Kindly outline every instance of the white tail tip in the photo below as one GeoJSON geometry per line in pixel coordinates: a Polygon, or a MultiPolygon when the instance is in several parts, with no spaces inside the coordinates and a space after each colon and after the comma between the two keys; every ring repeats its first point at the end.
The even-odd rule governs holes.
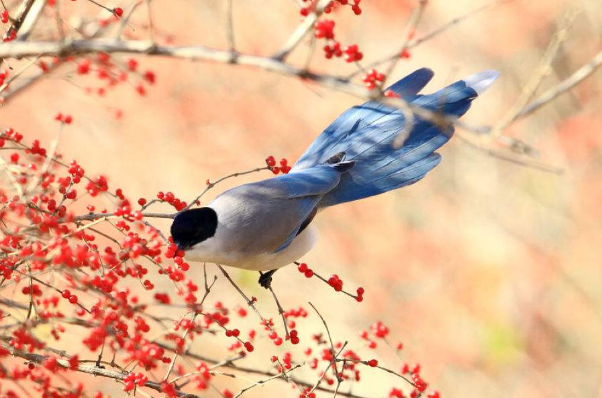
{"type": "Polygon", "coordinates": [[[471,75],[463,79],[466,85],[476,91],[478,95],[481,95],[484,91],[488,89],[498,77],[500,73],[494,70],[487,70],[471,75]]]}

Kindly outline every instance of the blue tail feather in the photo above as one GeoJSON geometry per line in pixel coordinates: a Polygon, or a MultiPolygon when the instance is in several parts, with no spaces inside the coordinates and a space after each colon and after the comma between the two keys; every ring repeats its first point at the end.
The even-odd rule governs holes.
{"type": "MultiPolygon", "coordinates": [[[[406,120],[401,110],[371,101],[347,110],[338,118],[314,141],[292,169],[293,173],[324,163],[334,155],[344,151],[345,161],[354,162],[354,167],[342,175],[338,186],[324,196],[318,205],[322,208],[379,194],[411,184],[421,179],[441,161],[441,156],[435,152],[453,136],[453,126],[444,129],[416,116],[409,134],[400,148],[393,147],[393,142],[405,125],[406,120]]],[[[462,116],[470,107],[471,101],[487,88],[497,76],[496,72],[486,71],[455,83],[430,95],[418,94],[431,79],[434,74],[428,69],[420,69],[401,80],[389,88],[414,105],[456,117],[462,116]]]]}
{"type": "MultiPolygon", "coordinates": [[[[321,135],[317,137],[304,154],[295,164],[295,169],[304,169],[327,161],[336,152],[331,149],[345,141],[359,129],[370,125],[393,113],[394,119],[399,117],[399,111],[374,101],[370,101],[348,109],[327,127],[321,135]]],[[[412,101],[419,97],[418,93],[433,78],[433,73],[430,69],[422,68],[409,75],[392,85],[389,89],[401,96],[405,101],[412,101]]]]}

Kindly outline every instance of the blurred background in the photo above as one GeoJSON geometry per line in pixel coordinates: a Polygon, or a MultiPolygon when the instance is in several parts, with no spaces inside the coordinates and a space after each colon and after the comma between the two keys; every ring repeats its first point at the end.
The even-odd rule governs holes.
{"type": "MultiPolygon", "coordinates": [[[[362,285],[367,291],[361,305],[314,279],[308,280],[292,266],[275,273],[274,286],[286,308],[305,306],[311,298],[327,320],[336,341],[350,340],[359,353],[375,357],[359,337],[359,332],[380,320],[392,329],[388,339],[405,343],[401,361],[386,344],[375,349],[382,365],[397,369],[403,361],[422,364],[422,376],[445,397],[602,397],[602,115],[602,72],[598,72],[580,86],[506,129],[503,134],[521,139],[540,151],[540,161],[564,170],[560,175],[506,162],[455,139],[442,149],[443,162],[420,183],[389,194],[329,209],[314,220],[320,232],[319,244],[303,260],[322,275],[338,274],[350,290],[362,285]]],[[[188,201],[204,188],[206,180],[261,166],[268,155],[295,161],[314,138],[345,109],[359,102],[356,98],[295,79],[251,68],[172,59],[136,57],[142,68],[155,71],[157,82],[142,99],[131,84],[120,85],[102,97],[88,94],[85,88],[97,84],[94,78],[76,76],[67,69],[30,87],[0,108],[1,123],[49,143],[57,135],[56,112],[73,114],[74,125],[64,131],[60,147],[66,159],[76,158],[89,174],[103,174],[132,199],[154,197],[158,191],[172,191],[188,201]]],[[[496,125],[509,110],[536,69],[565,12],[577,5],[578,14],[540,89],[549,89],[590,60],[602,47],[602,3],[598,0],[514,0],[478,14],[412,50],[410,59],[400,60],[395,79],[426,65],[437,73],[426,92],[483,69],[498,69],[502,76],[464,118],[477,125],[496,125]]],[[[361,18],[347,11],[334,13],[337,37],[343,44],[358,44],[367,62],[389,55],[400,45],[406,21],[416,5],[413,1],[382,0],[362,3],[361,18]]],[[[227,49],[224,4],[219,1],[153,1],[155,30],[175,44],[200,44],[227,49]]],[[[289,1],[234,0],[234,24],[237,47],[243,52],[270,55],[278,49],[300,21],[298,7],[289,1]]],[[[417,31],[417,38],[484,4],[479,0],[430,1],[417,31]]],[[[238,270],[232,273],[250,293],[259,297],[262,312],[278,317],[271,298],[256,284],[257,274],[238,270]]],[[[357,387],[354,392],[372,397],[386,397],[392,383],[399,383],[391,376],[365,371],[374,383],[357,387]]],[[[311,65],[316,72],[348,74],[356,69],[341,59],[325,60],[318,47],[311,65]]],[[[248,396],[265,397],[297,396],[287,385],[275,383],[249,392],[248,396]]],[[[230,186],[271,176],[266,172],[224,182],[208,194],[207,201],[230,186]]],[[[290,59],[302,65],[310,47],[304,42],[290,59]]],[[[235,294],[223,281],[217,294],[227,299],[235,294]]],[[[77,2],[74,14],[90,10],[85,2],[77,2]]],[[[143,12],[133,17],[133,24],[147,21],[143,12]]],[[[144,38],[142,30],[130,34],[144,38]]]]}

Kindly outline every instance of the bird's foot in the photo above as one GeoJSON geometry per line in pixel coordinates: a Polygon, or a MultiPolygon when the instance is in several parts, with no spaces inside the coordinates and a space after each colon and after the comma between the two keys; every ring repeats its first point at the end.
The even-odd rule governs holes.
{"type": "Polygon", "coordinates": [[[260,272],[259,284],[266,289],[270,289],[272,280],[272,275],[277,271],[275,270],[271,270],[264,273],[260,272]]]}

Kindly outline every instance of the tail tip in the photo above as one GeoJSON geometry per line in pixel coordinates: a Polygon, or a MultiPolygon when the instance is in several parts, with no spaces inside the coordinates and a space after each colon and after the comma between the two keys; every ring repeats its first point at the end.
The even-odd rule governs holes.
{"type": "Polygon", "coordinates": [[[479,96],[490,87],[500,74],[500,72],[495,70],[486,70],[481,72],[471,75],[463,79],[467,87],[472,88],[479,96]]]}

